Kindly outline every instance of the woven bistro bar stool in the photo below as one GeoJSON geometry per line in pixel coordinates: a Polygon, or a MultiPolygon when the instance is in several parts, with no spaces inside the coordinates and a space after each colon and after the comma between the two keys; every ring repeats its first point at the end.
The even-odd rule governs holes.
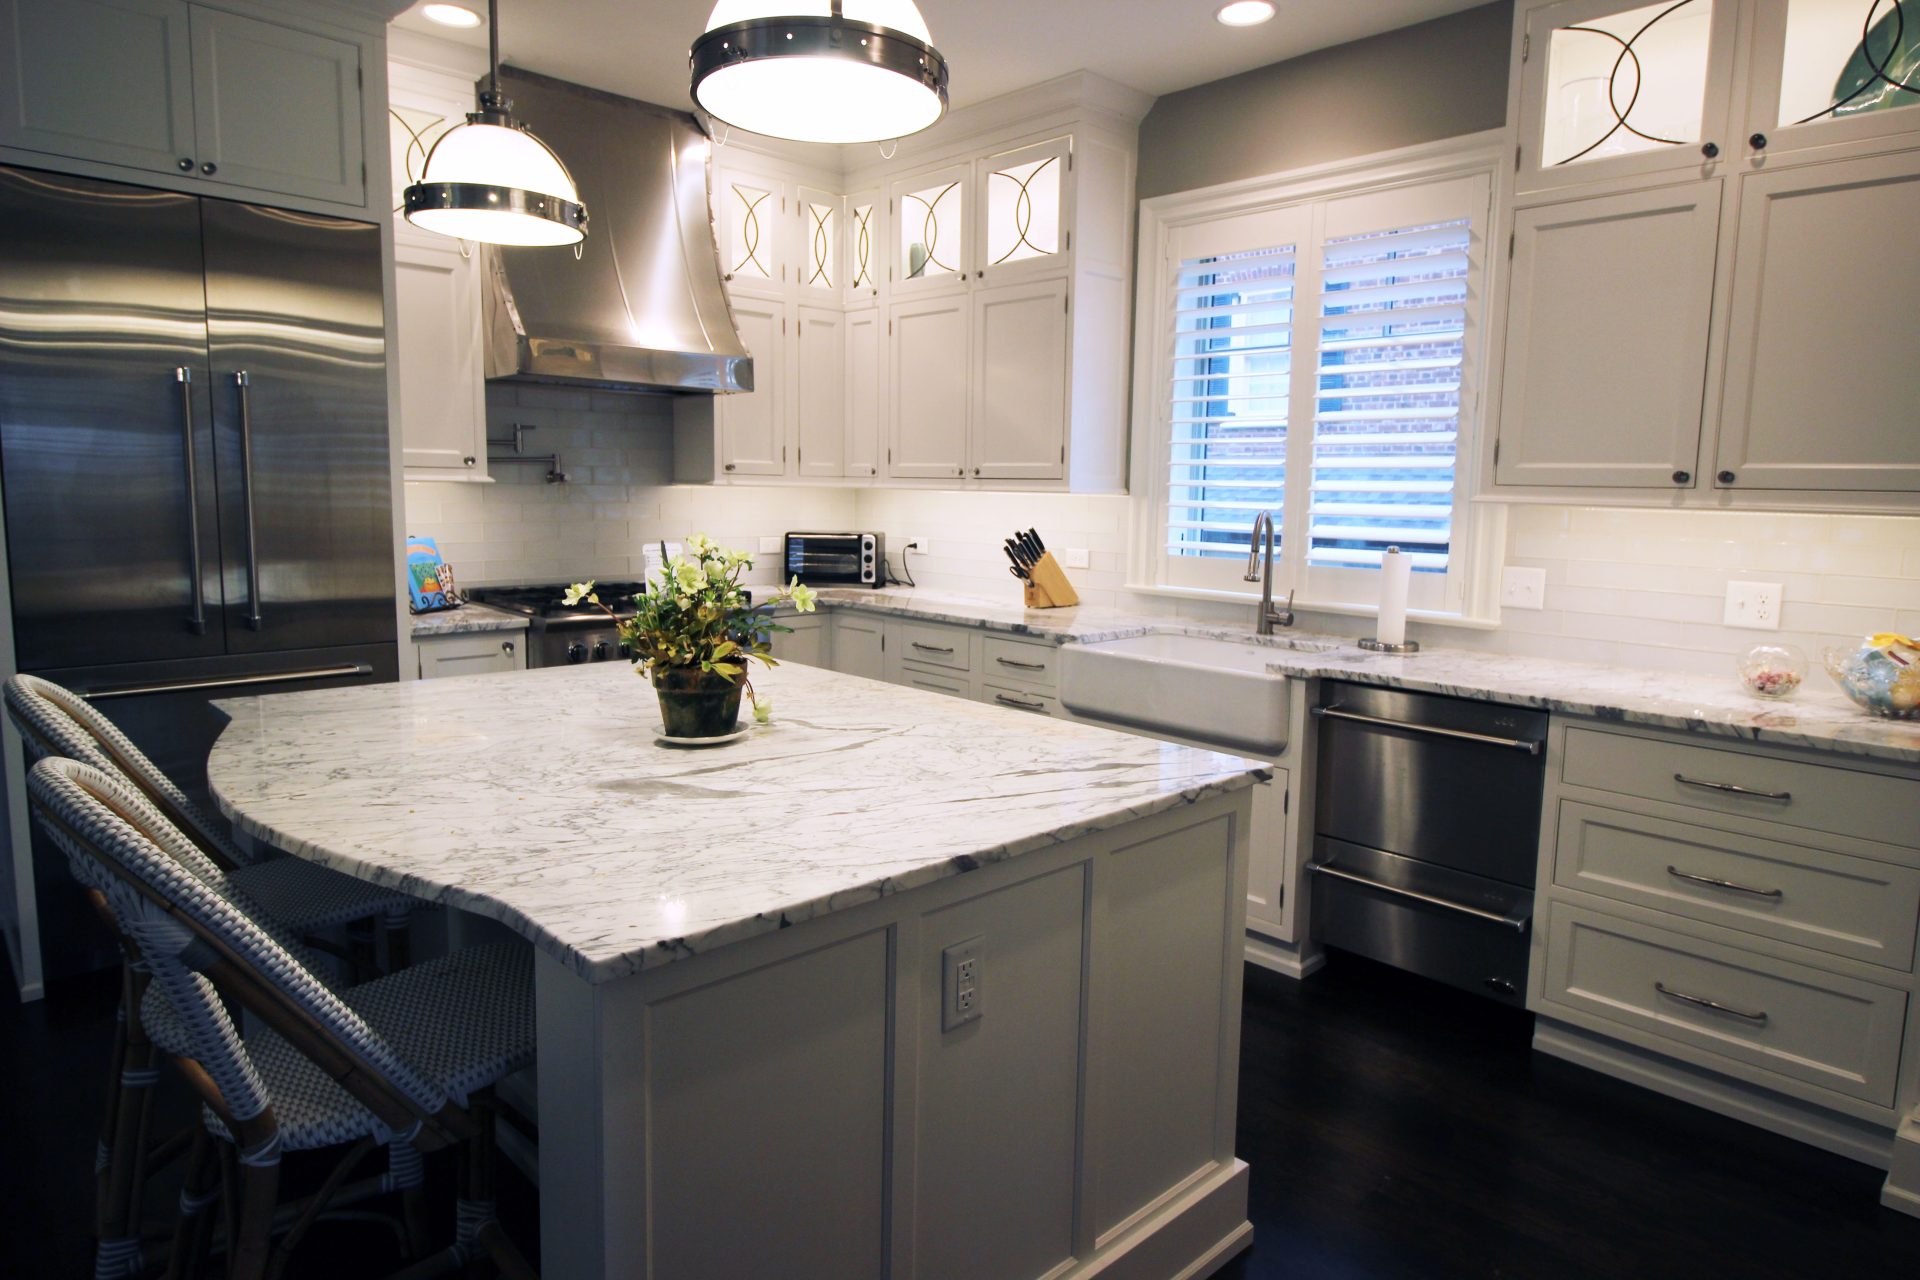
{"type": "MultiPolygon", "coordinates": [[[[303,1234],[328,1206],[343,1201],[348,1177],[375,1146],[394,1148],[393,1170],[419,1165],[414,1155],[457,1144],[463,1147],[455,1242],[405,1271],[409,1277],[451,1273],[488,1260],[510,1278],[534,1274],[495,1220],[491,1201],[493,1084],[534,1061],[532,953],[520,944],[471,948],[338,992],[327,987],[281,940],[185,867],[172,847],[183,839],[149,804],[113,777],[85,763],[48,757],[27,778],[33,815],[68,859],[76,878],[104,900],[173,1014],[148,1019],[155,1037],[205,1103],[205,1124],[189,1161],[182,1208],[215,1198],[214,1147],[238,1184],[237,1204],[228,1211],[228,1275],[233,1280],[278,1276],[303,1234]],[[276,1203],[283,1152],[347,1147],[316,1193],[290,1208],[276,1203]],[[261,1029],[243,1039],[225,1007],[229,999],[257,1020],[261,1029]],[[276,1208],[290,1223],[275,1245],[276,1208]]],[[[169,1274],[182,1274],[194,1263],[198,1226],[183,1212],[169,1274]]],[[[356,1193],[388,1189],[397,1179],[393,1173],[351,1184],[356,1193]]]]}
{"type": "MultiPolygon", "coordinates": [[[[284,945],[299,951],[298,935],[370,918],[384,920],[394,940],[416,902],[408,896],[291,857],[241,864],[242,855],[152,763],[91,707],[61,687],[28,675],[6,680],[3,700],[32,757],[59,756],[90,764],[143,798],[176,831],[172,852],[189,873],[273,928],[284,945]],[[185,824],[165,818],[169,812],[180,815],[185,824]]],[[[140,1268],[144,1173],[172,1148],[158,1149],[149,1142],[148,1117],[158,1074],[141,1009],[155,1007],[146,970],[122,935],[122,987],[109,1066],[109,1077],[96,1146],[96,1276],[136,1275],[140,1268]]]]}

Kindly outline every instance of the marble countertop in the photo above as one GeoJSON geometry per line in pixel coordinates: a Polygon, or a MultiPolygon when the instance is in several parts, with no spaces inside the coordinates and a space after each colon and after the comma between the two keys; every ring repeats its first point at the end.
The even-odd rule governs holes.
{"type": "Polygon", "coordinates": [[[1248,785],[1268,773],[1256,762],[792,664],[754,676],[755,689],[774,700],[774,722],[727,746],[691,751],[659,747],[655,697],[624,663],[592,665],[224,700],[216,704],[232,718],[209,756],[210,786],[237,828],[288,851],[369,880],[500,920],[589,980],[605,981],[1248,785]]]}
{"type": "Polygon", "coordinates": [[[478,603],[469,603],[451,610],[445,610],[410,616],[411,634],[415,640],[436,636],[493,631],[526,630],[530,622],[526,616],[478,603]]]}
{"type": "Polygon", "coordinates": [[[1730,668],[1725,678],[1434,646],[1404,658],[1367,652],[1345,637],[1288,631],[1272,637],[1256,637],[1250,629],[1089,608],[1030,610],[957,594],[889,589],[883,591],[834,589],[820,593],[823,606],[973,626],[1062,643],[1081,643],[1158,632],[1200,635],[1272,646],[1275,654],[1269,669],[1304,678],[1336,679],[1499,702],[1625,723],[1908,764],[1920,764],[1920,720],[1902,722],[1874,718],[1850,703],[1817,668],[1794,699],[1762,703],[1737,687],[1730,668]],[[1335,645],[1322,653],[1284,647],[1294,639],[1335,645]]]}

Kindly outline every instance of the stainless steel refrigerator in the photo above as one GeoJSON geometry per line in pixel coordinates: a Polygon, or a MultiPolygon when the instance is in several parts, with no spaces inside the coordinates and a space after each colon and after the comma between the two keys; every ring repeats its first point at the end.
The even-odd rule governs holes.
{"type": "MultiPolygon", "coordinates": [[[[222,723],[209,698],[396,679],[396,622],[380,234],[376,225],[0,165],[0,462],[16,666],[84,692],[191,792],[204,789],[206,755],[222,723]]],[[[56,858],[43,846],[35,855],[43,953],[49,977],[86,967],[103,954],[56,858]]]]}

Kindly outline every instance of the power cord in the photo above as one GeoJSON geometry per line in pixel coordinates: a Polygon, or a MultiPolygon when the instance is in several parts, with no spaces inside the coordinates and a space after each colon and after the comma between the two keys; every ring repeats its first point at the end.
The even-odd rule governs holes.
{"type": "Polygon", "coordinates": [[[902,547],[900,554],[901,572],[904,576],[904,584],[900,578],[893,576],[890,564],[888,568],[888,574],[890,585],[905,585],[911,588],[917,586],[912,577],[907,562],[908,553],[916,549],[918,544],[914,542],[909,542],[902,547]]]}

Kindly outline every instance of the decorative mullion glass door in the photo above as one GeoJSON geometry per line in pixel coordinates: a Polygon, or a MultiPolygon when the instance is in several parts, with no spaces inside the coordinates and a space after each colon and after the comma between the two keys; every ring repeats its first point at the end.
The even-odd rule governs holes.
{"type": "Polygon", "coordinates": [[[886,198],[877,189],[852,193],[844,198],[843,237],[845,304],[849,307],[874,305],[887,271],[889,256],[885,231],[886,198]]]}
{"type": "Polygon", "coordinates": [[[1060,273],[1067,269],[1071,222],[1071,139],[1065,137],[985,158],[978,163],[977,278],[989,284],[1006,283],[1019,278],[1060,273]]]}
{"type": "Polygon", "coordinates": [[[1521,152],[1516,184],[1521,193],[1652,174],[1692,177],[1713,177],[1744,147],[1744,140],[1729,136],[1734,33],[1739,0],[1657,0],[1643,5],[1621,0],[1565,0],[1526,11],[1521,52],[1521,152]]]}
{"type": "Polygon", "coordinates": [[[782,230],[790,203],[785,184],[775,179],[729,168],[719,173],[714,191],[721,239],[722,271],[730,293],[748,293],[770,298],[784,296],[790,270],[782,230]]]}
{"type": "Polygon", "coordinates": [[[844,197],[823,190],[803,186],[795,188],[794,208],[798,249],[794,256],[797,286],[802,299],[833,300],[845,287],[846,246],[844,197]]]}
{"type": "Polygon", "coordinates": [[[1920,86],[1920,5],[1911,0],[1757,0],[1753,34],[1747,128],[1736,141],[1751,164],[1759,165],[1769,155],[1920,129],[1920,86]]]}
{"type": "Polygon", "coordinates": [[[969,165],[958,165],[895,181],[890,187],[890,286],[894,296],[961,288],[974,270],[969,247],[972,171],[969,165]]]}

